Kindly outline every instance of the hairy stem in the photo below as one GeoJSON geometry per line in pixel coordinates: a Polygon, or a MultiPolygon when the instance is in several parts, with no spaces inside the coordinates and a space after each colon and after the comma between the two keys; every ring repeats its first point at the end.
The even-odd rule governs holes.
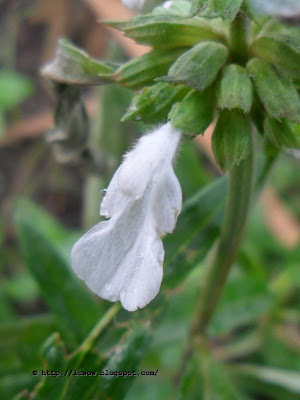
{"type": "Polygon", "coordinates": [[[196,313],[192,328],[192,333],[203,333],[212,316],[225,284],[232,264],[235,259],[240,246],[247,217],[251,202],[255,172],[254,149],[254,144],[253,142],[251,154],[237,166],[235,166],[230,170],[224,219],[223,226],[219,239],[209,258],[208,264],[204,273],[199,301],[196,309],[196,313]]]}

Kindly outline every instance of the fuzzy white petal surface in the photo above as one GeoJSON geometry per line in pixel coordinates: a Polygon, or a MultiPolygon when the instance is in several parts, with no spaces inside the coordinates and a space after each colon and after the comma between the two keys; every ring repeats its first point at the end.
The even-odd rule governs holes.
{"type": "Polygon", "coordinates": [[[72,266],[80,278],[84,280],[90,289],[101,297],[111,301],[120,300],[124,308],[130,311],[146,306],[158,293],[162,281],[164,253],[161,237],[168,232],[172,232],[175,226],[177,218],[181,210],[182,198],[181,188],[172,168],[172,162],[181,136],[178,131],[174,131],[169,123],[151,133],[142,137],[131,151],[124,157],[124,161],[116,172],[107,190],[101,206],[101,214],[111,219],[100,223],[83,236],[74,246],[72,252],[72,266]]]}

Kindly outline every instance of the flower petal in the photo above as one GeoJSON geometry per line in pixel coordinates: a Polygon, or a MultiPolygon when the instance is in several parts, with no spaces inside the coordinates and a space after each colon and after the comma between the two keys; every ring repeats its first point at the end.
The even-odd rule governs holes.
{"type": "Polygon", "coordinates": [[[153,194],[153,198],[152,205],[153,213],[156,220],[157,227],[160,235],[162,236],[168,233],[172,233],[176,225],[177,218],[181,211],[182,201],[182,193],[181,189],[180,184],[171,166],[168,166],[164,172],[164,176],[161,177],[160,181],[155,190],[153,194]]]}
{"type": "Polygon", "coordinates": [[[175,226],[177,217],[180,212],[182,200],[181,188],[172,168],[172,163],[180,138],[180,133],[173,130],[170,124],[166,124],[150,134],[143,136],[132,150],[124,157],[124,161],[115,174],[107,190],[101,206],[101,213],[111,219],[100,223],[87,232],[74,246],[72,252],[72,266],[80,278],[84,280],[90,289],[101,297],[111,301],[120,300],[124,308],[131,311],[144,307],[157,295],[162,281],[164,252],[161,237],[168,232],[172,232],[175,226]]]}

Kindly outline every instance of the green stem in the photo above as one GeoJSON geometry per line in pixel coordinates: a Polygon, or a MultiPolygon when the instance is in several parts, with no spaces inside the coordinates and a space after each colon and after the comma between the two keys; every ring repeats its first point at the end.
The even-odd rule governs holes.
{"type": "Polygon", "coordinates": [[[111,307],[110,307],[104,315],[94,327],[88,336],[84,340],[78,348],[72,353],[71,358],[77,358],[76,363],[77,367],[86,355],[95,344],[102,332],[107,328],[118,313],[120,311],[121,307],[120,303],[116,303],[111,307]]]}
{"type": "MultiPolygon", "coordinates": [[[[82,343],[77,350],[70,355],[70,359],[73,364],[71,368],[78,369],[80,366],[82,361],[90,350],[92,349],[96,342],[99,338],[100,334],[110,325],[112,321],[121,309],[120,303],[115,303],[98,322],[90,333],[82,343]]],[[[66,394],[68,391],[71,381],[70,379],[66,380],[59,400],[65,399],[66,394]]]]}
{"type": "Polygon", "coordinates": [[[238,13],[236,17],[230,26],[230,40],[231,48],[233,59],[236,62],[243,64],[245,63],[248,57],[249,37],[250,21],[246,14],[238,13]]]}
{"type": "Polygon", "coordinates": [[[213,314],[227,279],[230,268],[236,257],[241,242],[246,221],[251,202],[253,187],[253,183],[255,176],[254,143],[253,144],[251,154],[237,166],[233,167],[229,173],[229,178],[226,204],[223,227],[218,242],[213,250],[204,274],[202,282],[201,292],[192,329],[192,333],[203,333],[213,314]]]}
{"type": "Polygon", "coordinates": [[[99,336],[103,331],[111,322],[121,309],[120,303],[115,303],[98,322],[90,333],[87,337],[82,343],[76,352],[80,353],[83,357],[94,345],[99,336]]]}

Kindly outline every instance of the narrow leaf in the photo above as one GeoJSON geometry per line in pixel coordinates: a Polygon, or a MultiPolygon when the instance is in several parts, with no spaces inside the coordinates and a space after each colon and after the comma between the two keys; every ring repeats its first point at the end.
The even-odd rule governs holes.
{"type": "Polygon", "coordinates": [[[41,288],[41,293],[44,297],[52,311],[58,318],[69,330],[70,335],[78,339],[82,338],[93,325],[98,318],[100,309],[94,300],[77,279],[61,254],[59,249],[55,247],[39,227],[38,223],[32,219],[30,214],[23,214],[22,203],[19,203],[15,213],[16,226],[22,250],[27,266],[41,288]]]}
{"type": "Polygon", "coordinates": [[[233,369],[234,374],[243,385],[252,392],[257,392],[258,390],[266,395],[274,397],[278,399],[297,399],[300,395],[300,375],[298,372],[289,370],[249,364],[240,364],[233,369]]]}

